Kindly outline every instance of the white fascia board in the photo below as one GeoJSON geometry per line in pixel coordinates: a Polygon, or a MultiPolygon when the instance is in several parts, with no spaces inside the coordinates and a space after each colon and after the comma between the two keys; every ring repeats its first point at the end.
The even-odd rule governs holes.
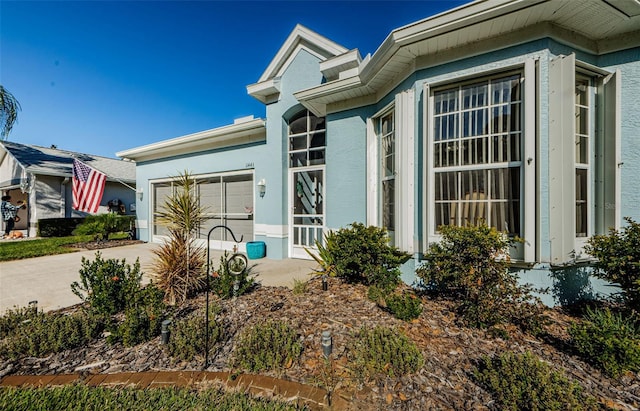
{"type": "Polygon", "coordinates": [[[266,140],[266,135],[265,120],[260,119],[244,122],[245,123],[234,124],[183,136],[116,153],[117,157],[138,161],[163,158],[179,154],[190,153],[216,148],[266,140]]]}
{"type": "Polygon", "coordinates": [[[362,86],[363,84],[359,76],[354,76],[348,78],[336,80],[332,82],[323,84],[310,88],[299,91],[294,93],[294,97],[298,100],[302,102],[305,100],[312,98],[318,98],[355,87],[362,86]]]}
{"type": "Polygon", "coordinates": [[[280,78],[276,77],[262,82],[252,84],[247,86],[247,93],[265,104],[273,100],[274,96],[279,96],[280,90],[280,78]]]}
{"type": "Polygon", "coordinates": [[[358,68],[362,60],[358,49],[353,49],[353,50],[338,56],[320,62],[320,70],[326,78],[337,78],[342,72],[358,68]]]}
{"type": "Polygon", "coordinates": [[[339,55],[344,53],[349,50],[323,36],[318,34],[299,24],[298,24],[290,34],[258,81],[258,84],[269,79],[275,77],[285,63],[294,52],[299,43],[304,40],[323,50],[329,55],[339,55]]]}

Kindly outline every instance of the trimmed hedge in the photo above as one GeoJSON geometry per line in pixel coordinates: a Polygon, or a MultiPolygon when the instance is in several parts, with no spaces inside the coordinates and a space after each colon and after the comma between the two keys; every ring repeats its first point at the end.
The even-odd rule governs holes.
{"type": "Polygon", "coordinates": [[[73,218],[56,218],[42,219],[38,220],[38,237],[64,237],[71,236],[76,227],[84,222],[85,217],[75,217],[73,218]]]}

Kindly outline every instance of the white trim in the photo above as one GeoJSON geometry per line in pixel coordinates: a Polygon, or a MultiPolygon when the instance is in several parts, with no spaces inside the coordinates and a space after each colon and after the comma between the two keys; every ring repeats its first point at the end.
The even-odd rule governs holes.
{"type": "Polygon", "coordinates": [[[395,100],[396,105],[395,112],[396,155],[396,168],[399,169],[396,185],[399,189],[397,192],[395,208],[396,218],[395,226],[397,246],[402,250],[410,253],[414,253],[415,188],[414,190],[415,180],[415,95],[414,90],[410,89],[396,95],[395,100]]]}
{"type": "Polygon", "coordinates": [[[116,153],[116,156],[136,161],[140,161],[165,158],[187,153],[191,153],[236,145],[245,144],[262,141],[266,141],[266,121],[262,118],[241,123],[224,126],[171,139],[123,151],[116,153]]]}
{"type": "Polygon", "coordinates": [[[269,238],[279,238],[283,239],[288,237],[289,227],[288,225],[275,225],[271,224],[255,223],[254,226],[254,236],[265,236],[269,238]]]}
{"type": "Polygon", "coordinates": [[[431,204],[429,200],[429,195],[432,186],[430,176],[432,175],[431,170],[429,135],[430,137],[429,129],[432,123],[432,119],[430,116],[430,83],[424,83],[422,93],[423,111],[422,115],[423,121],[423,130],[422,134],[423,148],[421,155],[423,159],[422,176],[423,185],[422,190],[422,210],[423,220],[421,229],[422,231],[422,243],[420,249],[416,250],[418,252],[426,253],[430,242],[432,230],[430,230],[429,221],[431,217],[431,204]]]}
{"type": "Polygon", "coordinates": [[[378,225],[378,184],[377,180],[379,156],[378,153],[377,136],[375,130],[375,122],[376,116],[367,119],[367,139],[366,143],[367,161],[367,171],[367,225],[378,225]]]}
{"type": "Polygon", "coordinates": [[[576,248],[575,233],[575,98],[575,54],[567,56],[559,56],[551,60],[549,64],[549,237],[551,244],[551,264],[563,264],[572,260],[572,255],[576,248]]]}
{"type": "Polygon", "coordinates": [[[319,49],[314,54],[325,58],[342,54],[349,50],[326,38],[299,24],[297,24],[259,79],[258,83],[263,82],[278,75],[277,73],[282,72],[284,67],[289,60],[290,56],[294,54],[299,44],[304,41],[309,43],[319,49]]]}
{"type": "Polygon", "coordinates": [[[615,118],[614,122],[615,132],[615,157],[616,161],[615,174],[615,199],[616,203],[615,210],[615,229],[619,229],[621,225],[621,169],[622,165],[621,152],[621,139],[622,135],[621,126],[621,103],[622,91],[621,92],[622,77],[621,71],[619,68],[614,72],[616,81],[615,88],[615,118]]]}
{"type": "Polygon", "coordinates": [[[537,95],[536,90],[536,60],[530,58],[525,60],[524,69],[523,122],[523,147],[524,145],[522,164],[523,175],[521,212],[523,213],[522,218],[522,233],[525,262],[534,262],[537,241],[536,234],[536,167],[537,169],[536,140],[537,133],[536,126],[537,111],[536,98],[537,95]]]}

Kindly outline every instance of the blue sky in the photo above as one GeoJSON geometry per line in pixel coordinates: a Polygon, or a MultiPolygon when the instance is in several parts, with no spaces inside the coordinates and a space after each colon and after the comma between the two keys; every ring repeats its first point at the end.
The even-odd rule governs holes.
{"type": "Polygon", "coordinates": [[[9,136],[10,141],[48,147],[54,144],[61,149],[111,157],[119,151],[233,123],[233,119],[250,115],[264,118],[265,106],[247,94],[246,86],[256,82],[296,24],[301,24],[349,49],[358,48],[362,56],[374,52],[393,29],[461,5],[464,1],[307,1],[12,1],[1,0],[0,5],[0,83],[16,97],[22,106],[18,122],[9,136]]]}

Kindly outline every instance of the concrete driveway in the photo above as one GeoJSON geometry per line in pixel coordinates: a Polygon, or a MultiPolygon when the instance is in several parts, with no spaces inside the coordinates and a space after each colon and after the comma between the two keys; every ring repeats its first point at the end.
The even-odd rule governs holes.
{"type": "MultiPolygon", "coordinates": [[[[83,257],[93,261],[96,251],[86,251],[5,262],[0,263],[0,316],[8,309],[27,306],[30,301],[37,301],[39,309],[46,311],[69,307],[82,301],[72,293],[70,284],[75,281],[79,281],[79,272],[83,257]]],[[[257,281],[266,286],[283,286],[292,287],[294,279],[306,281],[318,264],[312,261],[291,259],[279,260],[264,259],[248,260],[253,273],[257,275],[257,281]]],[[[139,258],[142,273],[149,272],[154,256],[151,250],[159,245],[151,243],[142,243],[128,246],[108,248],[100,250],[103,259],[124,259],[131,266],[139,258]]],[[[212,251],[211,256],[213,264],[212,268],[217,268],[222,251],[212,251]]]]}

